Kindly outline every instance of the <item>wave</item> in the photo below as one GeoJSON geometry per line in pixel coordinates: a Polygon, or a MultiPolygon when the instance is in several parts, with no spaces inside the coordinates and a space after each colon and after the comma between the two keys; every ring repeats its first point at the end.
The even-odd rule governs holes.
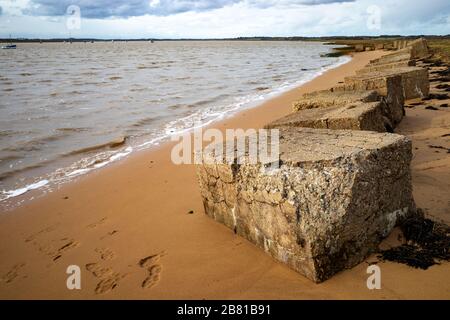
{"type": "Polygon", "coordinates": [[[162,118],[160,117],[145,117],[147,118],[143,118],[136,121],[130,126],[135,127],[139,127],[146,126],[157,121],[158,120],[162,118]]]}
{"type": "MultiPolygon", "coordinates": [[[[33,164],[23,167],[17,169],[11,170],[1,173],[0,174],[0,180],[3,180],[7,178],[12,177],[18,174],[32,170],[42,168],[50,164],[53,160],[49,159],[48,160],[33,164]]],[[[1,161],[8,160],[15,160],[20,159],[20,157],[14,156],[9,156],[1,159],[3,160],[1,161]]]]}
{"type": "Polygon", "coordinates": [[[2,195],[0,197],[0,201],[3,201],[8,199],[11,198],[19,196],[29,191],[41,188],[46,185],[51,181],[45,179],[28,185],[22,188],[17,189],[8,191],[2,191],[2,195]]]}
{"type": "Polygon", "coordinates": [[[89,130],[89,128],[81,127],[77,128],[79,127],[72,128],[69,127],[65,128],[59,128],[55,129],[58,131],[65,132],[84,132],[89,130]]]}
{"type": "Polygon", "coordinates": [[[130,154],[133,150],[133,148],[131,147],[127,147],[126,149],[120,152],[115,153],[104,159],[100,160],[101,159],[96,159],[87,166],[82,167],[66,173],[66,177],[73,177],[81,175],[91,171],[97,169],[101,168],[111,163],[121,159],[125,157],[130,154]]]}
{"type": "Polygon", "coordinates": [[[158,65],[154,65],[154,64],[152,65],[139,65],[138,64],[137,69],[141,70],[150,69],[157,69],[161,67],[158,65]]]}
{"type": "Polygon", "coordinates": [[[3,137],[9,137],[14,135],[18,133],[19,132],[17,132],[13,130],[0,130],[0,138],[3,137]]]}
{"type": "Polygon", "coordinates": [[[85,76],[94,76],[98,74],[97,72],[91,71],[87,71],[80,73],[80,75],[85,76]]]}
{"type": "Polygon", "coordinates": [[[4,156],[0,158],[0,162],[7,161],[11,161],[20,159],[22,158],[18,155],[7,155],[5,156],[4,156]]]}
{"type": "Polygon", "coordinates": [[[123,136],[108,142],[90,146],[75,150],[64,154],[64,156],[72,156],[80,154],[82,154],[94,151],[109,148],[113,149],[116,148],[123,146],[125,144],[128,137],[124,136],[123,136]]]}
{"type": "Polygon", "coordinates": [[[56,141],[69,136],[69,132],[60,132],[53,135],[44,136],[31,139],[31,140],[16,142],[14,146],[10,146],[3,149],[4,151],[17,152],[24,152],[22,151],[28,152],[33,151],[40,150],[42,146],[43,146],[50,142],[56,141]]]}
{"type": "Polygon", "coordinates": [[[148,90],[148,88],[144,87],[136,88],[135,86],[134,88],[130,88],[129,91],[132,92],[142,92],[148,90]]]}

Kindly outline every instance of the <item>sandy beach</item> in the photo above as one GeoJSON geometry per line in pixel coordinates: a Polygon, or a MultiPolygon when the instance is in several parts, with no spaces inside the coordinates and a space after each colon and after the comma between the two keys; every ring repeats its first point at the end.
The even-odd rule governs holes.
{"type": "MultiPolygon", "coordinates": [[[[342,272],[320,284],[316,284],[272,259],[255,246],[204,214],[193,165],[174,165],[169,157],[173,144],[167,143],[154,150],[139,152],[122,161],[91,173],[45,196],[26,203],[15,209],[0,214],[0,299],[434,299],[450,299],[449,262],[433,266],[427,270],[417,270],[402,264],[384,262],[379,264],[382,274],[382,290],[368,290],[366,285],[368,261],[376,260],[374,255],[354,268],[342,272]],[[70,265],[79,265],[82,273],[82,290],[68,290],[66,286],[66,268],[70,265]],[[142,287],[143,281],[150,275],[144,266],[147,256],[161,265],[161,276],[151,288],[142,287]]],[[[395,131],[412,138],[414,155],[412,165],[414,195],[417,206],[436,219],[450,223],[450,161],[445,150],[430,147],[430,145],[447,145],[450,122],[449,109],[430,110],[421,105],[406,109],[406,116],[395,131]]],[[[332,87],[374,59],[384,55],[382,51],[355,53],[351,62],[327,72],[302,86],[265,102],[261,105],[213,125],[222,130],[229,128],[261,128],[267,123],[291,112],[291,102],[305,93],[332,87]]],[[[387,246],[396,242],[396,230],[382,245],[387,246]]],[[[427,105],[439,102],[431,100],[427,105]]]]}

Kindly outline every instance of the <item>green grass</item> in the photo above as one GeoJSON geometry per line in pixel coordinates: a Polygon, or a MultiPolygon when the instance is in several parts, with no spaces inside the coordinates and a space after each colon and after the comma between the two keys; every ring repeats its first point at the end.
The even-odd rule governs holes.
{"type": "Polygon", "coordinates": [[[433,51],[435,56],[436,57],[446,62],[446,63],[450,63],[450,39],[431,39],[427,41],[429,46],[433,51]]]}
{"type": "MultiPolygon", "coordinates": [[[[324,56],[331,57],[337,57],[348,54],[354,51],[357,45],[363,45],[363,47],[372,47],[378,43],[391,44],[395,40],[412,40],[407,38],[381,38],[361,39],[336,39],[330,42],[330,44],[346,45],[346,47],[338,48],[334,48],[333,52],[332,52],[324,56]]],[[[436,37],[432,36],[430,37],[426,37],[428,42],[429,47],[431,48],[434,54],[434,58],[439,59],[446,63],[450,63],[450,37],[436,37]]]]}

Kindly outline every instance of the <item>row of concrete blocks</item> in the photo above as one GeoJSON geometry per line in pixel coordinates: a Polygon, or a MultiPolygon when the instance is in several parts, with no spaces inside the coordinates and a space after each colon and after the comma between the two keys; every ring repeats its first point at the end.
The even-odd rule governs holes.
{"type": "Polygon", "coordinates": [[[409,49],[414,48],[415,51],[419,45],[421,50],[422,48],[422,52],[427,52],[428,47],[423,45],[426,41],[423,37],[412,41],[410,40],[406,40],[382,41],[377,42],[375,41],[371,42],[369,41],[365,43],[359,43],[354,45],[354,50],[357,52],[377,50],[384,50],[382,49],[391,50],[398,50],[409,49]]]}
{"type": "MultiPolygon", "coordinates": [[[[403,101],[413,96],[424,96],[428,94],[428,70],[402,65],[394,67],[386,64],[386,69],[360,72],[355,76],[345,79],[344,84],[329,90],[307,94],[293,105],[294,113],[267,125],[266,129],[279,129],[279,147],[278,166],[273,167],[273,160],[248,161],[250,156],[247,147],[243,153],[232,142],[226,145],[227,151],[232,150],[234,157],[225,159],[216,149],[202,155],[203,162],[196,167],[204,208],[207,215],[224,224],[272,256],[315,282],[322,282],[341,270],[355,266],[372,253],[397,223],[416,211],[412,193],[410,166],[412,154],[410,140],[403,136],[386,132],[393,130],[403,116],[403,101]]],[[[259,136],[250,136],[246,141],[247,145],[253,142],[260,143],[259,136]]],[[[269,140],[269,145],[273,148],[276,141],[269,140]]]]}

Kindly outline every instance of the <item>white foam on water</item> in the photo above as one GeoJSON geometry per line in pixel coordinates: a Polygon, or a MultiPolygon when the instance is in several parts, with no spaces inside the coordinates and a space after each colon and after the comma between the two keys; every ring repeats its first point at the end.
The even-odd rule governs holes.
{"type": "Polygon", "coordinates": [[[50,180],[41,180],[37,182],[30,184],[22,188],[17,189],[8,191],[2,191],[2,196],[0,196],[0,201],[19,196],[29,191],[37,189],[42,187],[48,184],[50,180]]]}
{"type": "MultiPolygon", "coordinates": [[[[75,177],[83,175],[94,170],[99,169],[119,160],[122,159],[132,153],[133,149],[131,146],[119,152],[114,153],[101,162],[96,162],[95,160],[87,162],[88,164],[83,167],[74,170],[68,171],[61,173],[60,169],[49,175],[48,179],[41,180],[37,182],[28,185],[22,188],[14,189],[16,190],[2,191],[0,198],[0,202],[8,199],[22,195],[29,191],[41,188],[41,187],[46,186],[51,182],[55,184],[61,184],[70,180],[75,177]]],[[[101,155],[103,154],[98,154],[97,157],[101,155]]],[[[82,161],[87,159],[82,159],[82,161]]]]}
{"type": "Polygon", "coordinates": [[[85,168],[77,169],[73,171],[68,172],[65,177],[73,177],[85,174],[93,170],[101,168],[106,166],[125,157],[130,154],[133,150],[133,148],[131,147],[127,147],[126,149],[120,152],[114,154],[107,159],[101,162],[99,162],[85,168]]]}

